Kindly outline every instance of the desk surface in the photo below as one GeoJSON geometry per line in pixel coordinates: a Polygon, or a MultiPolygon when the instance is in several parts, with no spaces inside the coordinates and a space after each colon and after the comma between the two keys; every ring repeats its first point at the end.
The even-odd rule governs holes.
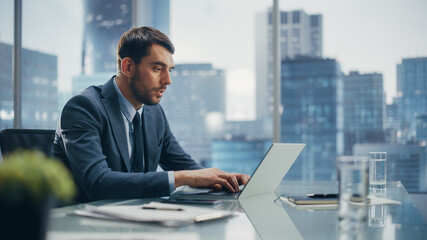
{"type": "MultiPolygon", "coordinates": [[[[254,198],[249,201],[223,200],[221,205],[214,208],[234,211],[238,214],[234,217],[191,225],[177,228],[169,228],[151,224],[147,224],[102,220],[71,215],[73,211],[82,205],[76,205],[54,209],[51,214],[50,231],[71,233],[75,232],[84,233],[120,233],[124,235],[129,235],[141,233],[148,234],[156,234],[160,236],[175,236],[175,239],[179,239],[180,234],[195,236],[195,239],[243,239],[247,240],[254,239],[337,239],[342,237],[342,232],[339,227],[337,214],[337,210],[302,210],[296,209],[280,201],[273,201],[269,198],[254,198]]],[[[403,186],[400,182],[389,182],[387,186],[387,198],[400,201],[402,205],[378,205],[369,207],[368,219],[364,224],[364,236],[369,239],[426,239],[422,237],[427,235],[427,224],[403,186]]],[[[287,194],[292,195],[312,193],[324,193],[337,192],[337,184],[332,182],[316,183],[282,182],[276,191],[277,195],[287,194]]],[[[141,204],[161,200],[157,199],[115,200],[105,200],[90,203],[94,205],[119,204],[141,204]]],[[[174,238],[166,237],[170,240],[174,238]]]]}

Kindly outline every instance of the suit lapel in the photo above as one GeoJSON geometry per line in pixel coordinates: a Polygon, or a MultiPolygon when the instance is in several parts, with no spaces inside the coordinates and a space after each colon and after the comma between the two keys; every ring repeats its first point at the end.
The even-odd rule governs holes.
{"type": "Polygon", "coordinates": [[[109,80],[103,87],[101,93],[104,98],[101,100],[104,105],[105,109],[106,109],[107,115],[110,121],[110,127],[112,130],[114,138],[119,150],[121,156],[129,173],[131,171],[131,167],[127,143],[126,132],[124,122],[121,113],[117,95],[116,91],[113,84],[114,77],[109,80]]]}
{"type": "Polygon", "coordinates": [[[152,126],[154,126],[153,121],[154,121],[153,117],[150,113],[150,111],[149,107],[145,106],[144,107],[144,112],[143,116],[144,120],[143,122],[144,124],[143,129],[144,127],[144,141],[145,145],[144,149],[145,153],[145,164],[146,168],[145,169],[149,171],[156,171],[157,165],[155,167],[155,160],[156,156],[155,155],[157,152],[157,140],[156,142],[157,136],[156,129],[152,126]]]}

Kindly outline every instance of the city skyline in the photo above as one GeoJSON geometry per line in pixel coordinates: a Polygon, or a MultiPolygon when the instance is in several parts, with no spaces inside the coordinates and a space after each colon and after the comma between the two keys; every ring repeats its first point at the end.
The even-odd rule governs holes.
{"type": "Polygon", "coordinates": [[[284,106],[280,122],[281,127],[280,142],[291,143],[305,143],[306,147],[293,166],[297,176],[304,181],[323,180],[329,181],[336,179],[336,171],[334,171],[335,157],[343,152],[343,129],[341,128],[343,119],[342,102],[342,85],[340,64],[334,59],[315,58],[299,59],[282,61],[281,66],[283,70],[281,79],[282,91],[287,92],[281,96],[281,101],[284,106]]]}
{"type": "MultiPolygon", "coordinates": [[[[23,48],[22,51],[22,80],[21,85],[22,91],[21,102],[22,100],[21,123],[23,128],[50,128],[56,125],[59,115],[57,111],[57,56],[23,48]]],[[[14,120],[13,95],[13,84],[10,80],[12,77],[12,53],[13,49],[12,45],[0,42],[0,67],[1,71],[0,78],[0,106],[0,129],[12,128],[14,120]]]]}
{"type": "MultiPolygon", "coordinates": [[[[282,61],[304,57],[319,58],[323,58],[323,31],[322,29],[323,23],[321,14],[313,15],[308,14],[302,10],[296,10],[292,11],[280,11],[280,57],[282,61]]],[[[272,11],[256,13],[256,37],[255,41],[256,47],[256,111],[256,119],[271,119],[274,107],[273,100],[273,76],[272,71],[273,65],[272,38],[273,34],[272,27],[272,11]]],[[[287,94],[282,91],[281,94],[287,94]]]]}
{"type": "MultiPolygon", "coordinates": [[[[300,7],[293,1],[280,1],[288,5],[279,9],[283,12],[293,12],[286,18],[296,24],[299,14],[321,16],[322,38],[315,37],[314,42],[320,46],[318,55],[309,57],[306,52],[298,52],[304,55],[281,62],[282,74],[281,78],[283,113],[281,117],[281,142],[303,142],[308,145],[294,165],[293,177],[304,181],[321,180],[336,180],[334,160],[337,155],[356,154],[355,145],[378,143],[378,148],[398,143],[405,154],[418,154],[416,158],[395,155],[392,160],[409,170],[402,175],[411,175],[416,171],[423,171],[419,179],[425,182],[425,148],[427,136],[427,120],[425,98],[427,52],[413,57],[410,52],[427,47],[424,28],[419,27],[424,18],[419,18],[419,10],[411,12],[411,18],[406,12],[418,0],[410,0],[408,5],[392,2],[384,14],[384,0],[379,0],[372,5],[363,5],[366,0],[360,0],[362,6],[346,5],[334,0],[329,7],[347,15],[339,18],[322,4],[312,2],[310,8],[300,7]],[[400,90],[395,107],[386,106],[382,83],[390,98],[397,95],[396,90],[400,90]],[[391,31],[388,27],[398,28],[402,23],[407,28],[391,31]],[[408,159],[419,165],[403,165],[408,159]],[[392,71],[387,71],[385,65],[391,66],[392,71]],[[402,7],[397,15],[397,5],[402,7]]],[[[255,118],[255,103],[271,97],[269,93],[257,100],[255,75],[262,63],[270,62],[271,58],[261,59],[255,56],[256,48],[256,15],[260,12],[265,15],[269,10],[267,3],[258,3],[248,7],[239,0],[226,5],[221,1],[194,2],[190,0],[182,0],[188,11],[185,16],[179,15],[186,11],[176,0],[172,0],[171,37],[177,49],[175,56],[176,69],[171,73],[173,85],[169,87],[162,103],[176,137],[192,156],[209,166],[211,160],[220,166],[222,158],[215,158],[244,142],[246,147],[255,148],[257,155],[264,150],[252,144],[269,144],[271,140],[271,119],[265,118],[248,121],[255,118]],[[224,112],[228,112],[228,118],[224,118],[224,112]]],[[[24,2],[23,51],[28,49],[36,55],[46,54],[56,59],[49,67],[37,66],[35,71],[23,63],[23,73],[58,69],[58,77],[51,78],[51,83],[42,77],[30,79],[34,83],[56,88],[43,88],[43,92],[36,89],[28,93],[24,87],[21,94],[32,102],[24,101],[22,115],[41,120],[43,124],[58,118],[61,107],[51,106],[48,111],[29,111],[44,104],[39,101],[45,95],[53,98],[48,103],[56,103],[65,100],[65,92],[57,93],[57,82],[62,91],[71,89],[69,78],[74,79],[76,91],[94,83],[94,76],[103,83],[109,76],[96,74],[90,78],[80,77],[82,54],[91,52],[82,50],[84,32],[69,21],[75,20],[75,25],[83,24],[91,16],[101,23],[121,20],[112,14],[99,12],[87,15],[75,8],[63,17],[59,15],[68,11],[69,3],[50,0],[40,0],[40,5],[52,4],[52,9],[59,8],[58,12],[40,15],[39,11],[31,9],[33,3],[24,2]]],[[[295,34],[302,31],[296,26],[283,26],[282,30],[292,33],[292,37],[282,34],[281,42],[287,39],[295,42],[295,48],[307,48],[297,41],[306,36],[295,34]]],[[[97,58],[109,66],[107,75],[115,74],[115,50],[110,43],[110,60],[102,56],[97,58]]],[[[12,110],[11,90],[12,78],[10,74],[4,78],[9,90],[3,89],[3,96],[10,96],[5,106],[12,110]]],[[[119,37],[110,30],[104,35],[92,30],[88,31],[109,41],[119,37]]],[[[92,49],[96,56],[103,52],[105,48],[95,37],[92,44],[98,44],[98,49],[92,49]]],[[[5,73],[12,69],[12,61],[3,57],[5,73]]],[[[0,33],[0,42],[7,42],[10,59],[12,46],[5,39],[9,36],[0,33]]],[[[2,16],[0,16],[0,32],[6,30],[2,16]]],[[[10,127],[13,113],[10,109],[7,115],[10,127]]],[[[127,2],[120,5],[121,9],[129,10],[127,2]]],[[[57,121],[52,121],[47,128],[53,128],[57,121]]],[[[419,190],[425,191],[425,185],[420,186],[419,190]]],[[[45,65],[45,59],[37,62],[45,65]]],[[[362,153],[368,153],[364,147],[362,153]]]]}
{"type": "MultiPolygon", "coordinates": [[[[283,0],[278,2],[281,11],[289,11],[301,9],[310,14],[322,14],[323,18],[324,38],[323,57],[336,59],[340,63],[345,74],[357,69],[360,73],[383,73],[388,104],[396,92],[396,66],[402,58],[422,56],[427,56],[427,29],[423,27],[423,23],[427,22],[427,15],[423,12],[427,7],[427,1],[418,0],[400,1],[391,1],[381,0],[373,2],[368,0],[346,1],[332,0],[328,1],[304,0],[283,0]]],[[[171,0],[172,18],[171,28],[174,44],[187,55],[178,55],[178,49],[176,56],[177,61],[189,62],[198,60],[206,61],[210,58],[220,59],[212,63],[227,71],[229,94],[240,94],[234,90],[249,78],[255,82],[255,13],[265,11],[272,6],[272,1],[213,1],[182,0],[178,2],[171,0]],[[186,44],[185,34],[205,32],[206,28],[220,37],[215,41],[217,46],[208,44],[211,35],[203,34],[191,40],[191,44],[186,44]],[[192,23],[193,19],[198,19],[198,24],[192,23]],[[190,3],[193,8],[185,9],[190,3]],[[228,36],[223,39],[219,36],[228,36]],[[230,70],[231,66],[236,70],[230,70]]],[[[255,92],[255,86],[251,85],[244,89],[245,92],[251,91],[255,92]]]]}
{"type": "MultiPolygon", "coordinates": [[[[324,18],[324,57],[335,58],[341,65],[345,74],[355,69],[362,73],[383,73],[388,103],[396,93],[396,66],[403,58],[427,56],[427,30],[422,25],[427,19],[423,11],[427,6],[427,2],[422,0],[394,1],[378,0],[373,3],[365,0],[344,3],[337,0],[332,0],[327,3],[311,0],[289,0],[280,2],[280,10],[285,11],[301,9],[310,14],[322,14],[324,18]]],[[[175,63],[211,63],[217,67],[227,71],[227,89],[228,113],[234,112],[230,119],[253,119],[255,115],[255,61],[254,57],[255,47],[255,13],[267,11],[273,2],[267,1],[219,1],[171,0],[171,38],[177,49],[175,56],[175,63]]],[[[81,48],[83,14],[80,8],[81,2],[44,0],[35,2],[23,2],[23,47],[53,54],[58,56],[59,90],[71,90],[71,79],[80,72],[81,55],[77,49],[81,48]],[[51,36],[53,31],[58,33],[51,36]]],[[[7,10],[0,18],[0,41],[11,44],[13,35],[13,1],[1,1],[0,8],[7,10]]]]}

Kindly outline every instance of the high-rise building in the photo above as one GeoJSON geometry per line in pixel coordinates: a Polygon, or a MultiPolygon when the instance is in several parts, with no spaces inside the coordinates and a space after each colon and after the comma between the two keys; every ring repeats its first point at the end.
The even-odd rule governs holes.
{"type": "Polygon", "coordinates": [[[170,0],[139,0],[134,2],[135,4],[133,14],[133,18],[134,24],[132,25],[139,26],[150,26],[155,28],[159,30],[168,36],[170,36],[170,0]]]}
{"type": "MultiPolygon", "coordinates": [[[[323,53],[323,44],[322,15],[318,14],[312,15],[307,14],[302,10],[297,10],[293,11],[280,11],[280,40],[281,60],[292,59],[301,56],[305,56],[321,58],[323,53]]],[[[257,102],[257,119],[271,118],[272,108],[273,110],[272,77],[272,20],[271,11],[256,14],[256,34],[255,38],[256,46],[256,60],[257,102]]]]}
{"type": "MultiPolygon", "coordinates": [[[[57,122],[59,116],[57,112],[57,56],[22,48],[22,54],[21,93],[21,124],[22,128],[48,128],[52,129],[56,128],[57,122]]],[[[13,104],[13,96],[12,65],[12,45],[0,43],[0,129],[13,128],[14,111],[13,104]]]]}
{"type": "Polygon", "coordinates": [[[410,58],[402,59],[401,63],[397,65],[397,106],[400,125],[399,135],[402,142],[411,142],[416,140],[416,117],[427,113],[427,57],[420,57],[418,58],[410,58]]]}
{"type": "Polygon", "coordinates": [[[239,138],[235,139],[225,140],[216,139],[212,141],[212,166],[216,167],[222,170],[229,172],[237,172],[246,174],[251,175],[256,168],[271,145],[271,139],[255,139],[249,140],[244,138],[240,139],[239,138]]]}
{"type": "Polygon", "coordinates": [[[414,193],[427,191],[426,168],[427,170],[426,146],[412,145],[401,145],[379,144],[374,144],[355,144],[354,149],[354,155],[367,155],[371,152],[387,152],[387,180],[392,181],[401,181],[409,193],[414,192],[414,193]]]}
{"type": "Polygon", "coordinates": [[[225,74],[224,70],[214,68],[211,64],[176,64],[175,68],[172,72],[172,84],[168,86],[165,95],[161,100],[161,104],[164,109],[169,121],[172,130],[176,138],[184,148],[193,158],[202,162],[211,160],[211,140],[215,138],[222,137],[224,133],[225,117],[225,111],[226,107],[225,102],[226,95],[225,78],[225,74]]]}
{"type": "Polygon", "coordinates": [[[115,1],[109,0],[84,0],[84,25],[82,53],[82,70],[83,74],[92,74],[102,72],[116,72],[117,52],[117,46],[120,36],[132,26],[132,0],[119,0],[115,1]]]}
{"type": "Polygon", "coordinates": [[[416,117],[416,141],[421,144],[425,146],[427,141],[427,114],[421,114],[416,117]]]}
{"type": "Polygon", "coordinates": [[[361,74],[357,71],[353,71],[343,77],[343,98],[344,120],[344,154],[348,155],[352,155],[352,148],[355,143],[384,143],[384,134],[383,125],[385,114],[385,94],[383,86],[383,79],[382,74],[377,73],[367,74],[361,74]]]}
{"type": "Polygon", "coordinates": [[[272,127],[271,123],[263,120],[256,120],[252,121],[226,121],[225,126],[224,138],[227,140],[238,138],[243,138],[248,140],[257,139],[264,139],[271,138],[272,127]]]}
{"type": "Polygon", "coordinates": [[[167,35],[169,34],[170,8],[169,0],[143,0],[139,1],[127,0],[84,0],[84,30],[83,39],[82,70],[83,74],[108,73],[115,73],[117,69],[116,63],[117,61],[117,45],[121,35],[133,26],[150,26],[158,29],[167,35]]]}
{"type": "Polygon", "coordinates": [[[332,180],[336,179],[335,160],[337,153],[342,154],[343,148],[342,144],[343,140],[342,131],[343,120],[342,111],[342,79],[340,65],[335,59],[326,59],[310,58],[306,57],[282,62],[281,88],[281,102],[283,106],[283,112],[281,118],[281,142],[294,143],[306,143],[307,145],[294,165],[296,170],[293,171],[294,177],[305,181],[324,180],[332,180]]]}
{"type": "Polygon", "coordinates": [[[68,101],[73,95],[71,90],[69,89],[67,90],[59,90],[58,93],[58,98],[57,103],[58,101],[57,111],[58,113],[62,113],[63,108],[68,101]]]}
{"type": "Polygon", "coordinates": [[[74,95],[82,91],[88,87],[92,85],[101,85],[108,81],[113,75],[112,73],[96,73],[98,74],[82,75],[74,76],[72,79],[72,95],[74,95]]]}
{"type": "Polygon", "coordinates": [[[386,105],[386,115],[384,123],[385,137],[385,141],[386,143],[395,144],[397,143],[397,134],[399,127],[398,115],[397,108],[396,99],[393,99],[393,103],[389,104],[386,105]]]}

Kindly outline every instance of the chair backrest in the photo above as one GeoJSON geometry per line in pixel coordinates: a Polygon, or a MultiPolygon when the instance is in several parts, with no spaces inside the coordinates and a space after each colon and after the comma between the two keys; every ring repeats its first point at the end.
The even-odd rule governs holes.
{"type": "Polygon", "coordinates": [[[53,155],[53,143],[55,134],[55,130],[29,129],[5,129],[0,132],[0,145],[1,153],[3,157],[17,149],[35,149],[40,151],[50,157],[54,156],[53,155]]]}

